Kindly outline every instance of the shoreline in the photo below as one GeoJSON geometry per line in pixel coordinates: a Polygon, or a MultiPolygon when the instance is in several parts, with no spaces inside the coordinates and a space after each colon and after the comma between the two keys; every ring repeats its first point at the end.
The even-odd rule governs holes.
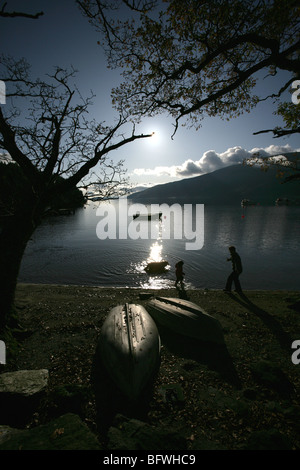
{"type": "MultiPolygon", "coordinates": [[[[171,291],[176,290],[175,286],[167,288],[168,287],[158,288],[150,288],[138,286],[110,286],[100,285],[78,284],[54,284],[44,283],[18,282],[16,287],[28,286],[37,287],[42,286],[50,288],[59,288],[63,287],[70,288],[75,288],[102,289],[104,290],[109,289],[113,290],[115,289],[119,290],[121,289],[128,290],[133,289],[131,290],[150,291],[156,292],[161,291],[171,291]]],[[[243,289],[243,293],[260,292],[281,292],[300,293],[300,287],[298,291],[298,289],[243,289]]],[[[186,288],[185,291],[206,292],[223,292],[223,288],[186,288]]],[[[234,290],[231,292],[234,293],[234,290]]]]}
{"type": "MultiPolygon", "coordinates": [[[[299,423],[300,419],[300,366],[292,363],[292,341],[300,339],[299,291],[244,291],[243,296],[234,292],[230,296],[221,290],[187,290],[189,300],[199,305],[209,314],[220,321],[224,334],[225,348],[220,349],[214,345],[194,343],[159,328],[162,344],[160,368],[153,387],[147,410],[143,417],[128,413],[124,401],[119,402],[116,410],[112,404],[110,391],[100,406],[102,412],[99,425],[99,404],[95,396],[84,401],[81,419],[97,437],[104,450],[117,448],[112,436],[118,434],[120,449],[133,450],[140,444],[124,435],[129,419],[139,419],[151,426],[153,436],[160,433],[168,433],[167,445],[159,450],[174,450],[174,433],[184,441],[187,450],[300,449],[299,423]],[[176,402],[168,401],[162,393],[169,387],[176,387],[184,398],[176,402]],[[101,428],[103,417],[102,406],[113,411],[105,430],[101,428]],[[119,427],[114,420],[119,414],[126,418],[119,427]],[[277,372],[282,379],[277,380],[277,372]],[[287,390],[283,384],[289,384],[287,390]]],[[[16,290],[16,306],[21,325],[32,333],[21,341],[19,353],[13,362],[7,364],[3,372],[28,369],[48,369],[50,378],[48,399],[36,413],[29,427],[35,427],[49,422],[57,412],[56,390],[64,385],[92,389],[92,372],[97,344],[102,325],[109,312],[114,306],[128,302],[137,303],[147,306],[147,298],[140,298],[140,293],[178,297],[177,289],[144,289],[123,287],[117,288],[69,285],[35,284],[19,283],[16,290]]],[[[62,408],[61,415],[71,410],[62,408]]]]}

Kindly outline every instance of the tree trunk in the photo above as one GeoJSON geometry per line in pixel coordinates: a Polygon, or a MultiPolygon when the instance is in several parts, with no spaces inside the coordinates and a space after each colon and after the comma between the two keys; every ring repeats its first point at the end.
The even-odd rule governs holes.
{"type": "Polygon", "coordinates": [[[28,207],[24,210],[19,212],[19,214],[7,218],[0,229],[0,316],[0,331],[4,329],[9,323],[11,316],[14,303],[15,293],[19,271],[23,255],[27,244],[36,227],[31,212],[28,207]]]}

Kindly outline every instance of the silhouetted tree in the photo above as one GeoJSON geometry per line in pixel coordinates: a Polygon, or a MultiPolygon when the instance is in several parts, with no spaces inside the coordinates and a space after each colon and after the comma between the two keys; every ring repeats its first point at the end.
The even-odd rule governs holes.
{"type": "Polygon", "coordinates": [[[283,127],[276,126],[275,128],[271,129],[262,130],[254,133],[254,135],[272,132],[274,138],[277,138],[285,136],[291,136],[289,135],[300,133],[300,104],[295,104],[291,102],[281,102],[278,106],[277,110],[273,113],[282,117],[285,124],[283,127]]]}
{"type": "Polygon", "coordinates": [[[250,111],[263,97],[254,95],[258,72],[265,71],[272,77],[276,77],[278,71],[288,71],[289,75],[278,91],[278,97],[299,77],[300,70],[299,51],[300,44],[299,31],[299,4],[294,0],[199,0],[152,0],[104,0],[77,0],[79,7],[96,29],[101,32],[100,41],[104,46],[111,67],[123,67],[124,82],[113,91],[115,106],[121,109],[126,102],[131,114],[137,117],[167,112],[175,119],[175,133],[180,119],[186,118],[191,126],[199,127],[204,116],[219,116],[228,119],[250,111]]]}
{"type": "Polygon", "coordinates": [[[126,137],[121,133],[127,121],[127,115],[122,113],[115,124],[110,126],[105,124],[87,120],[87,112],[93,96],[83,98],[75,86],[71,85],[75,72],[56,68],[54,73],[48,76],[47,81],[30,79],[30,68],[24,59],[17,62],[8,58],[1,58],[1,77],[5,81],[7,90],[6,103],[0,107],[0,151],[2,148],[2,160],[6,155],[7,161],[13,161],[18,167],[22,191],[17,190],[9,207],[8,216],[1,219],[0,244],[0,330],[4,328],[9,320],[13,305],[15,291],[20,264],[28,241],[41,220],[46,208],[51,207],[59,195],[62,197],[78,185],[85,186],[96,177],[100,181],[104,197],[106,188],[108,194],[115,194],[124,179],[123,162],[114,162],[108,159],[108,155],[115,150],[137,139],[150,137],[150,135],[136,135],[134,125],[130,136],[126,137]],[[15,105],[19,102],[18,111],[15,105]]]}
{"type": "MultiPolygon", "coordinates": [[[[5,218],[13,215],[20,204],[26,187],[27,181],[19,165],[13,162],[3,163],[5,162],[0,162],[0,217],[5,218]]],[[[70,190],[63,194],[58,193],[54,196],[48,209],[45,214],[57,213],[61,209],[67,209],[74,210],[84,205],[86,200],[82,192],[76,187],[70,188],[70,190]]],[[[62,178],[61,176],[57,176],[57,178],[62,178]]]]}

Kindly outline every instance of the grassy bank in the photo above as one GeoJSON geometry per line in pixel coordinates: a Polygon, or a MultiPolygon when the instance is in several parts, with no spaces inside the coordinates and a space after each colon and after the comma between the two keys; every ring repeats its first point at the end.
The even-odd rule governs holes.
{"type": "MultiPolygon", "coordinates": [[[[300,365],[292,364],[292,341],[300,338],[299,292],[277,291],[246,291],[242,296],[235,293],[230,295],[214,290],[192,290],[187,292],[189,299],[202,307],[221,322],[227,348],[221,350],[211,345],[194,344],[161,330],[162,348],[161,365],[147,411],[143,419],[152,425],[170,428],[184,436],[190,449],[216,449],[269,448],[275,445],[287,446],[293,449],[300,449],[300,403],[299,399],[300,381],[300,365]],[[181,400],[169,401],[162,392],[169,386],[174,386],[181,392],[181,400]]],[[[50,389],[66,384],[81,385],[90,385],[96,346],[101,327],[110,309],[116,305],[128,302],[147,305],[147,300],[140,300],[140,289],[19,284],[17,290],[16,304],[22,326],[33,333],[22,341],[18,357],[5,366],[5,371],[21,369],[36,369],[45,368],[50,371],[50,389]]],[[[100,441],[107,445],[105,432],[99,428],[97,402],[94,396],[87,401],[82,418],[99,437],[100,441]]],[[[33,425],[47,421],[54,409],[53,403],[44,403],[43,408],[35,415],[33,425]]],[[[155,295],[178,297],[177,289],[164,291],[150,291],[155,295]]],[[[125,413],[121,406],[118,412],[125,413]]],[[[106,409],[111,404],[105,402],[106,409]]]]}

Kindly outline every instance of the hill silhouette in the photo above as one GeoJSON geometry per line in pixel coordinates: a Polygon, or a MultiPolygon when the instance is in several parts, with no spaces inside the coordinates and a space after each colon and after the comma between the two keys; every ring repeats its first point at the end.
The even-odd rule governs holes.
{"type": "Polygon", "coordinates": [[[140,192],[133,194],[129,197],[132,201],[146,204],[159,203],[167,203],[171,204],[176,202],[181,204],[188,203],[195,203],[211,205],[231,205],[240,204],[241,200],[245,198],[260,204],[274,205],[276,198],[287,198],[291,200],[299,199],[300,195],[298,182],[283,183],[283,179],[277,177],[277,169],[271,168],[266,172],[258,168],[239,164],[226,167],[207,174],[174,182],[158,185],[140,192]]]}

